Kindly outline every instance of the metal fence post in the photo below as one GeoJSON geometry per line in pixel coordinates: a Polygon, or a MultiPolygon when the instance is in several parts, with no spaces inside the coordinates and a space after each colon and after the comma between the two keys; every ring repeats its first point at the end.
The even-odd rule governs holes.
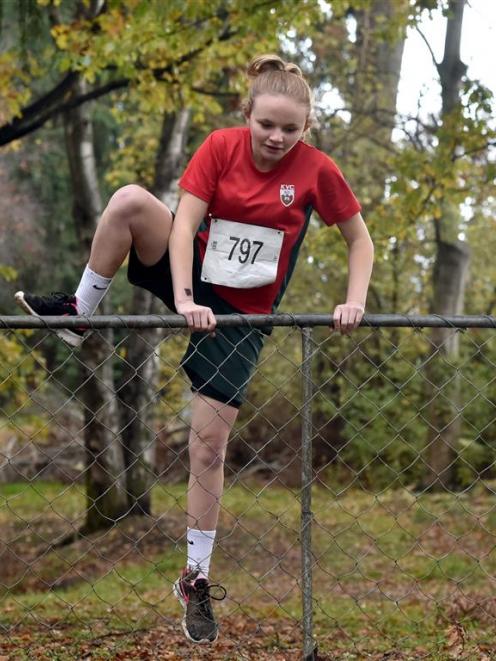
{"type": "Polygon", "coordinates": [[[303,621],[303,661],[313,661],[316,657],[316,646],[313,636],[313,605],[312,582],[312,555],[311,532],[312,521],[311,500],[312,478],[312,376],[311,372],[312,350],[312,331],[310,327],[302,327],[302,385],[303,397],[302,410],[301,465],[301,540],[302,562],[302,599],[303,621]]]}

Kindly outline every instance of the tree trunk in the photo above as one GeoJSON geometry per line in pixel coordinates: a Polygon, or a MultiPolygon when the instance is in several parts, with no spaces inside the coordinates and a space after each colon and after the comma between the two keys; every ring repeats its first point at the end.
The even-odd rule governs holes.
{"type": "MultiPolygon", "coordinates": [[[[408,0],[373,0],[370,7],[356,12],[357,28],[356,58],[357,66],[352,88],[353,121],[365,129],[363,136],[370,140],[371,134],[367,133],[368,128],[373,123],[375,131],[379,131],[380,141],[386,145],[390,143],[396,110],[396,104],[406,33],[406,18],[408,11],[408,0]],[[397,38],[381,38],[377,33],[385,27],[385,24],[398,24],[397,38]]],[[[374,139],[377,140],[377,133],[373,133],[374,139]]]]}
{"type": "MultiPolygon", "coordinates": [[[[427,469],[423,486],[432,490],[440,490],[457,488],[457,478],[454,470],[461,422],[459,411],[460,401],[460,385],[456,367],[459,353],[459,335],[450,328],[433,329],[431,336],[432,352],[426,372],[428,382],[432,388],[429,407],[429,425],[425,458],[427,469]]],[[[444,315],[463,314],[465,290],[470,258],[469,246],[458,240],[460,221],[460,208],[447,197],[441,203],[441,221],[435,221],[436,255],[433,273],[433,291],[432,312],[444,315]]],[[[442,90],[442,116],[444,126],[459,109],[461,81],[466,69],[460,58],[460,46],[465,0],[450,0],[443,60],[438,66],[442,90]]],[[[451,137],[451,145],[445,144],[445,139],[440,138],[439,149],[455,151],[457,142],[451,137]]]]}
{"type": "MultiPolygon", "coordinates": [[[[126,365],[121,386],[118,390],[120,407],[122,436],[126,474],[126,487],[129,503],[129,511],[134,514],[149,514],[151,510],[151,488],[155,480],[154,457],[155,433],[151,425],[147,422],[151,417],[149,413],[154,402],[156,391],[158,359],[157,346],[163,333],[162,329],[142,329],[130,335],[127,346],[126,365]]],[[[184,151],[189,122],[189,110],[181,110],[176,113],[164,115],[160,144],[155,165],[155,180],[151,191],[170,207],[175,208],[172,189],[173,182],[177,178],[184,151]]],[[[143,289],[135,287],[133,293],[132,309],[134,314],[151,314],[157,312],[162,304],[150,293],[143,289]]]]}
{"type": "MultiPolygon", "coordinates": [[[[84,343],[81,352],[83,381],[80,395],[84,406],[85,422],[84,436],[87,455],[86,473],[87,503],[87,517],[83,530],[90,531],[108,527],[127,511],[124,465],[119,433],[111,356],[113,352],[113,335],[110,328],[92,334],[84,343]]],[[[73,216],[81,246],[81,264],[85,263],[88,257],[92,239],[102,208],[102,204],[96,171],[92,125],[89,106],[85,104],[69,112],[64,116],[66,145],[73,191],[73,216]]],[[[83,91],[84,82],[78,80],[74,90],[75,94],[83,91]]]]}
{"type": "Polygon", "coordinates": [[[177,206],[177,191],[173,190],[173,183],[177,179],[184,160],[184,152],[188,136],[191,111],[187,108],[183,108],[172,114],[165,114],[163,122],[160,143],[155,165],[155,177],[152,192],[163,202],[173,209],[177,206]]]}
{"type": "Polygon", "coordinates": [[[349,136],[338,154],[339,161],[348,168],[355,162],[358,175],[358,185],[362,198],[370,198],[372,207],[383,200],[385,181],[389,172],[385,171],[384,156],[390,149],[396,111],[397,98],[406,33],[406,25],[409,8],[408,0],[373,0],[369,7],[355,11],[356,27],[356,41],[353,53],[355,68],[349,80],[344,82],[343,96],[352,109],[349,136]],[[385,38],[381,33],[385,25],[397,25],[396,33],[385,38]]]}
{"type": "MultiPolygon", "coordinates": [[[[430,386],[429,425],[427,444],[427,474],[425,480],[425,486],[430,489],[456,488],[456,477],[453,470],[457,452],[457,447],[461,421],[459,413],[460,399],[460,383],[457,368],[457,362],[459,350],[459,335],[456,330],[447,328],[434,328],[431,335],[432,350],[427,372],[428,382],[430,386]]],[[[436,261],[434,269],[434,285],[433,312],[443,315],[463,314],[463,295],[469,262],[469,250],[461,241],[458,245],[438,240],[436,261]]]]}

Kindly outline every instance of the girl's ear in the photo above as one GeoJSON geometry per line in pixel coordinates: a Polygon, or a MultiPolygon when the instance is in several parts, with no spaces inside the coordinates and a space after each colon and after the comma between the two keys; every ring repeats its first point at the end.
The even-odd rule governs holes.
{"type": "Polygon", "coordinates": [[[252,109],[251,104],[248,99],[245,99],[242,104],[242,106],[243,114],[247,123],[248,123],[250,118],[251,112],[252,109]]]}

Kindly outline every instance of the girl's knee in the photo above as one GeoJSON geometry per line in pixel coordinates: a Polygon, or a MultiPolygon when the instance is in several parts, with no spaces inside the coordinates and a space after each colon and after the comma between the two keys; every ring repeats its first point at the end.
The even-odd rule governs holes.
{"type": "Polygon", "coordinates": [[[227,443],[220,442],[217,440],[205,438],[195,438],[190,441],[189,450],[191,464],[201,471],[208,470],[214,470],[218,469],[224,465],[227,443]]]}
{"type": "Polygon", "coordinates": [[[108,204],[107,209],[110,213],[111,217],[123,220],[133,218],[142,213],[146,210],[147,204],[149,204],[150,193],[140,186],[135,184],[129,184],[118,189],[112,196],[108,204]]]}

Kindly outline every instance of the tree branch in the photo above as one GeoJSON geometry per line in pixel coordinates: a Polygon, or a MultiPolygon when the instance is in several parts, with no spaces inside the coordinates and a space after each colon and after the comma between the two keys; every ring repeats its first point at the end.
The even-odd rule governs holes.
{"type": "Polygon", "coordinates": [[[440,76],[440,68],[439,70],[440,65],[436,60],[434,53],[427,39],[421,29],[417,26],[416,29],[419,34],[423,40],[428,49],[432,59],[433,65],[435,66],[436,70],[440,76]]]}
{"type": "MultiPolygon", "coordinates": [[[[89,101],[94,100],[118,89],[122,89],[129,86],[131,79],[127,77],[120,78],[95,88],[84,94],[70,96],[74,81],[79,74],[71,71],[52,89],[22,110],[22,115],[5,124],[0,127],[0,146],[4,146],[33,132],[40,128],[49,120],[66,111],[77,107],[89,101]]],[[[171,73],[175,67],[192,60],[214,42],[213,37],[200,47],[191,51],[165,67],[155,69],[151,72],[157,80],[162,80],[166,73],[171,73]]],[[[237,34],[237,30],[229,30],[224,27],[217,41],[227,41],[237,34]]],[[[112,70],[107,67],[106,71],[112,70]]]]}
{"type": "Polygon", "coordinates": [[[87,93],[73,96],[64,101],[70,93],[72,86],[78,75],[76,72],[70,72],[55,88],[32,104],[24,109],[22,116],[0,127],[0,147],[21,138],[39,129],[49,120],[64,112],[75,108],[89,101],[105,95],[117,89],[127,87],[131,80],[127,78],[120,79],[94,89],[87,93]]]}

